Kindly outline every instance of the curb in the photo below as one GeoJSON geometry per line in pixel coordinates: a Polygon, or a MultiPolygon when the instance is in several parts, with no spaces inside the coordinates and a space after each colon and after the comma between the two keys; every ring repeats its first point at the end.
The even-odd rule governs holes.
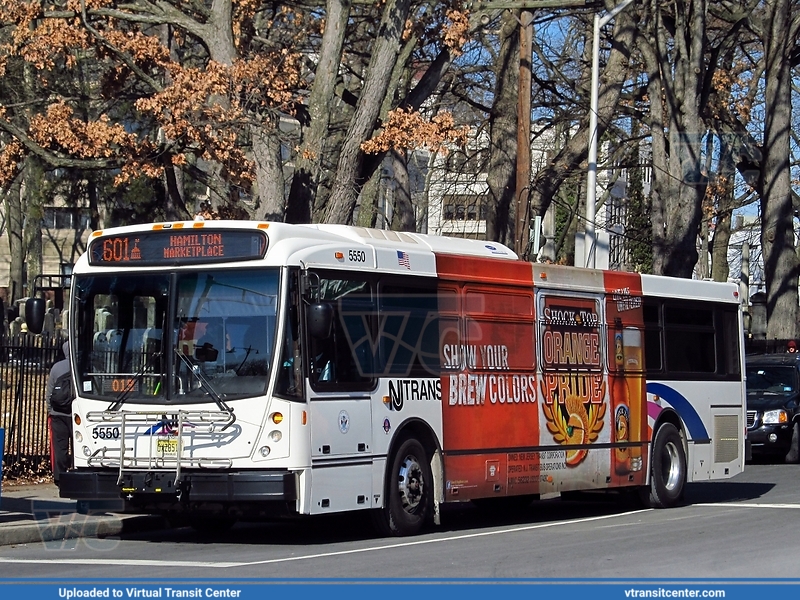
{"type": "Polygon", "coordinates": [[[121,535],[169,528],[166,519],[160,516],[146,515],[122,515],[88,516],[77,513],[70,513],[54,518],[5,525],[0,526],[0,546],[55,542],[65,540],[87,538],[105,538],[121,535]]]}

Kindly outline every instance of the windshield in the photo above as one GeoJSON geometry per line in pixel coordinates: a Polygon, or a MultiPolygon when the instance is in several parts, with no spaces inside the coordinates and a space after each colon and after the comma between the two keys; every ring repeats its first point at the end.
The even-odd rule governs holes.
{"type": "Polygon", "coordinates": [[[112,402],[163,403],[214,402],[213,395],[225,400],[265,394],[274,344],[278,285],[278,270],[231,270],[220,271],[80,276],[76,280],[78,342],[74,348],[80,379],[77,387],[86,395],[105,398],[112,402]]]}
{"type": "Polygon", "coordinates": [[[797,390],[796,369],[790,366],[751,366],[747,368],[747,376],[746,385],[748,395],[781,395],[792,394],[797,390]]]}

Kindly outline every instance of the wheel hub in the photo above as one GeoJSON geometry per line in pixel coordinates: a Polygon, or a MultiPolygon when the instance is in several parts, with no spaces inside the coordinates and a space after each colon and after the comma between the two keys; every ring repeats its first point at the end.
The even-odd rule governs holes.
{"type": "Polygon", "coordinates": [[[403,507],[407,512],[413,512],[419,504],[422,498],[424,486],[421,469],[418,460],[413,456],[406,456],[400,465],[398,486],[403,507]]]}
{"type": "Polygon", "coordinates": [[[674,443],[667,443],[664,448],[666,459],[664,462],[664,484],[666,489],[672,491],[679,485],[681,477],[680,459],[678,451],[674,443]]]}

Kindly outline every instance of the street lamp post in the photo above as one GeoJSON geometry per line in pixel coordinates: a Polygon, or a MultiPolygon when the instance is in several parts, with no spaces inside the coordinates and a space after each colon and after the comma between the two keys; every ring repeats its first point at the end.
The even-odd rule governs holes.
{"type": "Polygon", "coordinates": [[[598,128],[599,78],[599,39],[600,29],[635,0],[624,0],[602,17],[597,12],[594,17],[590,114],[587,185],[586,212],[584,247],[585,267],[594,268],[596,259],[596,239],[595,222],[596,200],[598,128]]]}

